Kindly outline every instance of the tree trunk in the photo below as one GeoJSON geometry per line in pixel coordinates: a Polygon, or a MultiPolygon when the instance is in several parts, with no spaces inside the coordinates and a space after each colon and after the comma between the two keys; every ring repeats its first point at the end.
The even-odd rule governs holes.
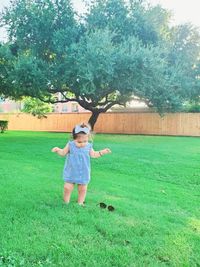
{"type": "Polygon", "coordinates": [[[91,126],[92,130],[94,129],[94,126],[101,112],[97,111],[92,111],[92,113],[91,117],[90,117],[88,122],[91,126]]]}

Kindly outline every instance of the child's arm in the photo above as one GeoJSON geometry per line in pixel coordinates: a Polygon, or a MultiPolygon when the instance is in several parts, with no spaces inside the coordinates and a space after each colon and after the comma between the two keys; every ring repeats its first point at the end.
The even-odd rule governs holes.
{"type": "Polygon", "coordinates": [[[109,148],[105,148],[105,149],[98,151],[94,151],[92,148],[90,151],[90,156],[93,158],[98,158],[106,154],[111,153],[111,150],[109,148]]]}
{"type": "Polygon", "coordinates": [[[68,154],[69,152],[69,145],[67,144],[63,149],[56,147],[54,147],[51,151],[56,153],[61,156],[64,156],[68,154]]]}

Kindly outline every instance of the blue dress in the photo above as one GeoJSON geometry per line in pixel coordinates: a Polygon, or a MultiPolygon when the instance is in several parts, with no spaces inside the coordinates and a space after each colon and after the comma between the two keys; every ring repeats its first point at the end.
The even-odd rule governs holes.
{"type": "Polygon", "coordinates": [[[70,141],[68,142],[69,148],[69,153],[67,154],[65,163],[63,171],[63,178],[65,182],[80,184],[88,184],[90,180],[90,157],[89,153],[92,148],[92,144],[91,143],[87,143],[84,147],[81,148],[77,147],[74,141],[70,141]]]}

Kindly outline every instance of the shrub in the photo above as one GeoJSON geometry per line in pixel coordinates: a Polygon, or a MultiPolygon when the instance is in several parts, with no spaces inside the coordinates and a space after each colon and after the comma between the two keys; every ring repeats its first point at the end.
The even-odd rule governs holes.
{"type": "Polygon", "coordinates": [[[2,134],[8,127],[8,121],[0,120],[0,128],[2,134]]]}
{"type": "Polygon", "coordinates": [[[185,112],[198,113],[200,112],[200,104],[195,102],[191,102],[187,103],[183,108],[184,113],[185,112]]]}

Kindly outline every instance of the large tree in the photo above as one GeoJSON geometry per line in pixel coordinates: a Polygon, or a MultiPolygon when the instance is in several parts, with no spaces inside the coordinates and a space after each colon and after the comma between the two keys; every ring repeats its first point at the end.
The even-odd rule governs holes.
{"type": "Polygon", "coordinates": [[[199,64],[198,59],[200,38],[197,30],[190,26],[186,25],[170,28],[169,24],[170,14],[159,6],[153,7],[141,0],[105,0],[93,1],[88,7],[87,13],[82,17],[77,14],[69,0],[14,0],[11,7],[5,10],[2,16],[3,25],[7,26],[10,41],[0,47],[0,91],[6,96],[12,96],[16,98],[23,96],[29,96],[36,97],[45,102],[55,103],[59,102],[76,101],[83,107],[92,112],[89,121],[93,127],[100,113],[105,112],[116,104],[125,105],[127,101],[134,98],[143,100],[150,106],[154,106],[160,113],[171,110],[178,110],[184,100],[199,96],[199,64]],[[62,94],[62,99],[58,99],[56,93],[62,94]]]}

